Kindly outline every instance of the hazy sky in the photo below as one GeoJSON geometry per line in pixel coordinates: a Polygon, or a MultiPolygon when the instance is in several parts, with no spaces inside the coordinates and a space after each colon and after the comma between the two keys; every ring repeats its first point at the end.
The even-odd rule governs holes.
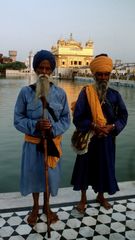
{"type": "Polygon", "coordinates": [[[46,49],[50,50],[52,45],[56,44],[58,39],[64,38],[66,41],[72,33],[74,39],[80,42],[84,45],[90,38],[94,43],[94,55],[104,52],[108,53],[113,59],[120,59],[124,62],[135,62],[135,0],[21,0],[0,0],[0,52],[7,56],[9,50],[17,50],[17,60],[21,61],[25,61],[31,50],[35,53],[37,51],[41,49],[46,49]]]}

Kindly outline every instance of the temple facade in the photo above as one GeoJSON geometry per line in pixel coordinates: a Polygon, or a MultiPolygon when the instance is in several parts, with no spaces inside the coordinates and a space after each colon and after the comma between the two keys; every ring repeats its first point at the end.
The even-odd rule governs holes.
{"type": "Polygon", "coordinates": [[[57,41],[57,45],[56,46],[52,46],[51,50],[54,55],[55,55],[56,61],[56,74],[63,77],[67,77],[67,78],[75,75],[79,73],[78,72],[82,71],[89,72],[89,67],[90,63],[93,58],[93,41],[90,40],[86,42],[85,46],[82,46],[82,44],[73,39],[72,34],[71,34],[69,39],[67,40],[61,39],[57,41]]]}

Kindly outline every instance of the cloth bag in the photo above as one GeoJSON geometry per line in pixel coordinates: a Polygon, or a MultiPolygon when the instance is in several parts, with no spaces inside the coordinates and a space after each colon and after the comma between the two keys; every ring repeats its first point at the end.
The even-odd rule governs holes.
{"type": "Polygon", "coordinates": [[[72,137],[71,138],[72,147],[75,152],[80,155],[87,153],[88,149],[88,147],[90,140],[93,135],[93,132],[91,131],[85,132],[81,132],[81,131],[76,129],[73,133],[72,137]]]}

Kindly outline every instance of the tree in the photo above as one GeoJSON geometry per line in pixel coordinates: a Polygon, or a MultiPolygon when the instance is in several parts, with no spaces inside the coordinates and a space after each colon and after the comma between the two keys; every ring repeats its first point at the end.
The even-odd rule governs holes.
{"type": "Polygon", "coordinates": [[[21,70],[27,68],[24,62],[23,62],[15,61],[17,62],[7,63],[0,64],[0,71],[3,70],[10,69],[17,70],[21,70]]]}

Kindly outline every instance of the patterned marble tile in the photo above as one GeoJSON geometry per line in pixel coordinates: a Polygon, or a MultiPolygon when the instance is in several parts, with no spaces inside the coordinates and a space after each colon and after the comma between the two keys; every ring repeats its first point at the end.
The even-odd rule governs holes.
{"type": "MultiPolygon", "coordinates": [[[[78,239],[83,240],[135,240],[135,197],[127,199],[123,199],[111,201],[112,208],[110,210],[106,210],[97,203],[89,203],[84,214],[80,214],[73,205],[71,206],[52,207],[53,211],[54,211],[58,214],[59,220],[58,222],[50,225],[51,231],[51,240],[74,240],[78,239]]],[[[30,211],[23,208],[21,209],[10,209],[9,211],[5,210],[0,210],[0,240],[43,240],[48,239],[47,230],[47,217],[43,214],[41,208],[37,224],[33,228],[27,224],[27,216],[30,211]]]]}

